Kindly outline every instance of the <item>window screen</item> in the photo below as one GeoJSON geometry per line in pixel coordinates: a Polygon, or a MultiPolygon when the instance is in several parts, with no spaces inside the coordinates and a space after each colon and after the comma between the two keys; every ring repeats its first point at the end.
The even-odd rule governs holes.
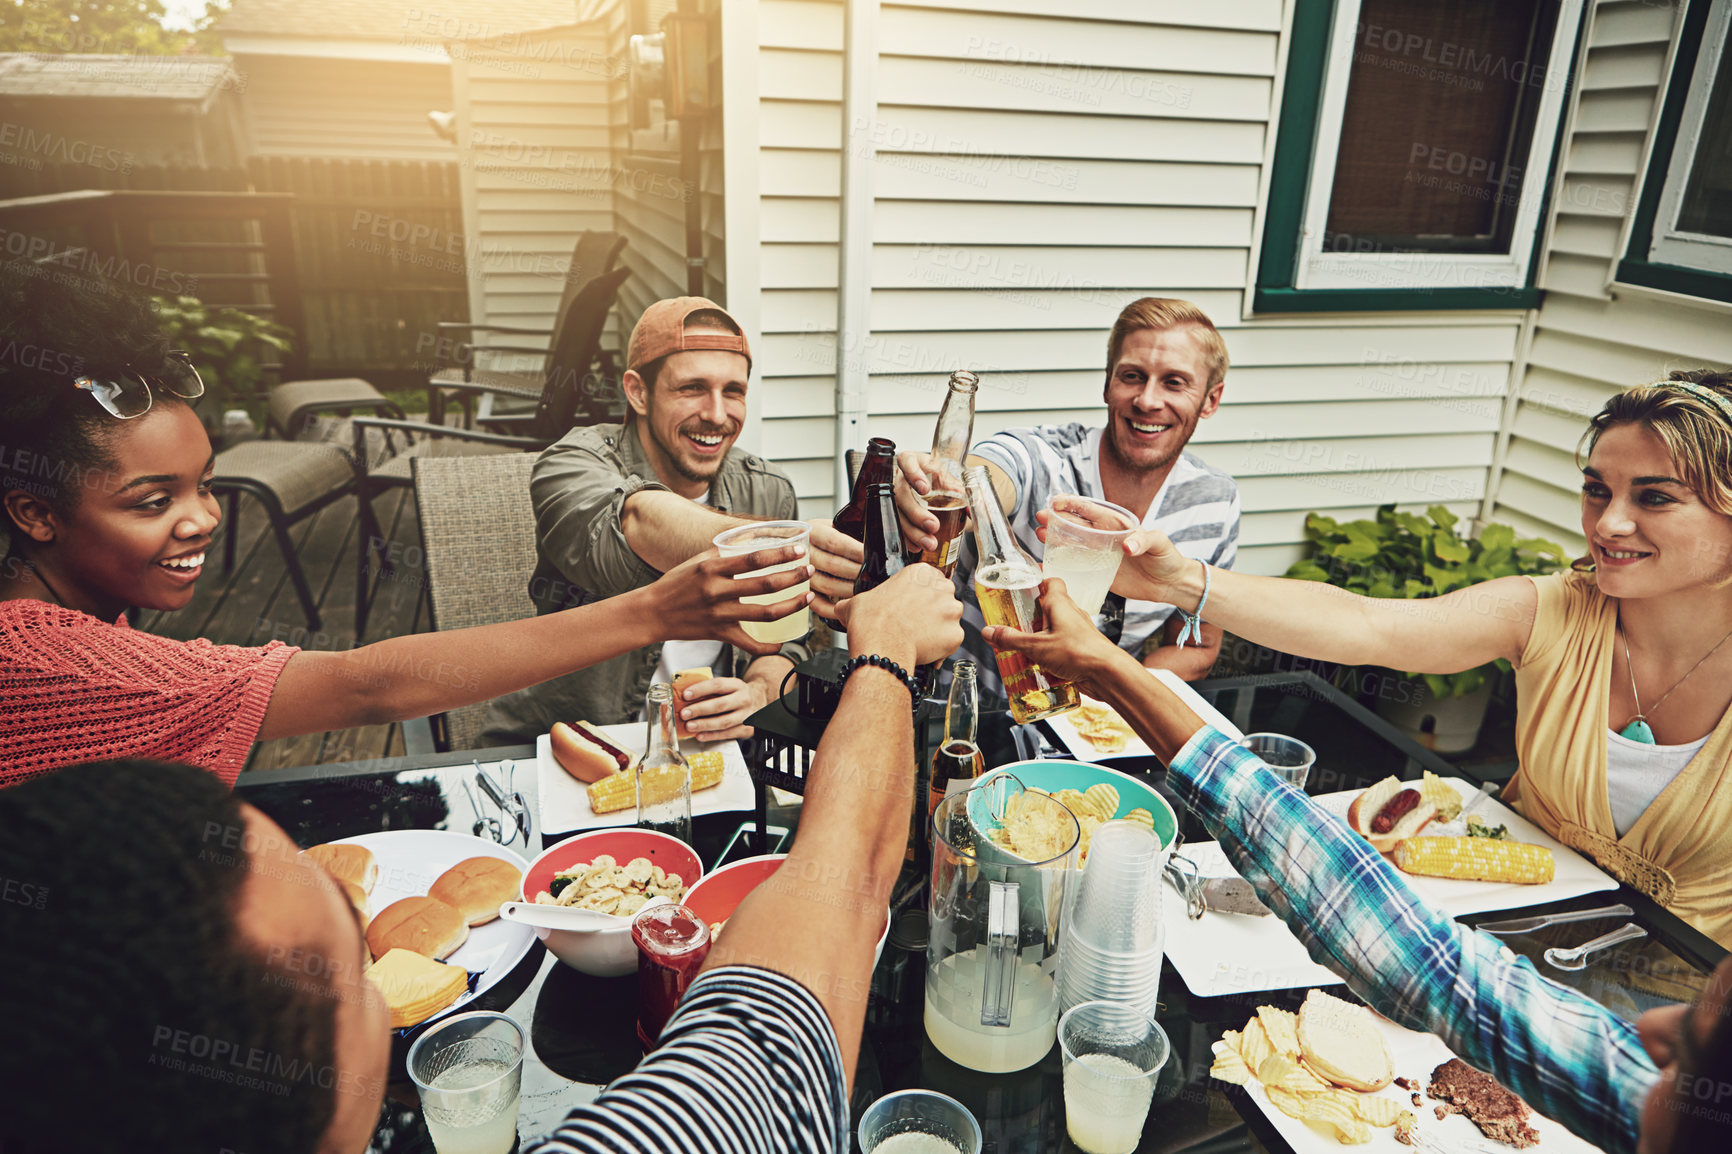
{"type": "MultiPolygon", "coordinates": [[[[1527,189],[1526,168],[1541,95],[1548,84],[1562,84],[1547,73],[1558,9],[1557,0],[1476,0],[1438,5],[1434,0],[1363,0],[1356,31],[1323,251],[1509,253],[1514,219],[1527,189]]],[[[1533,194],[1543,185],[1543,174],[1535,174],[1533,194]]]]}

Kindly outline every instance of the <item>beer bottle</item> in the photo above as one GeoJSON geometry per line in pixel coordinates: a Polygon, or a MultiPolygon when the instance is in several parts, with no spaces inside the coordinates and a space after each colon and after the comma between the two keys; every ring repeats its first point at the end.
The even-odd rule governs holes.
{"type": "Polygon", "coordinates": [[[919,553],[918,560],[936,566],[947,576],[953,575],[960,553],[960,540],[968,509],[963,480],[964,465],[971,443],[978,378],[975,373],[959,369],[949,378],[949,390],[936,423],[928,475],[931,487],[922,499],[928,510],[937,516],[936,548],[919,553]]]}
{"type": "MultiPolygon", "coordinates": [[[[1039,603],[1041,568],[1014,540],[984,466],[968,468],[966,482],[969,510],[974,520],[979,557],[974,576],[976,599],[986,624],[1007,626],[1025,632],[1039,632],[1045,628],[1044,612],[1039,603]]],[[[1077,707],[1080,703],[1080,694],[1072,683],[1050,675],[1040,665],[1015,650],[995,649],[995,657],[1014,720],[1021,725],[1077,707]]]]}
{"type": "Polygon", "coordinates": [[[895,443],[890,438],[874,437],[869,440],[866,455],[855,480],[850,501],[834,515],[832,524],[835,528],[858,541],[865,541],[865,528],[870,487],[877,482],[894,482],[894,465],[895,443]]]}
{"type": "Polygon", "coordinates": [[[984,767],[984,758],[977,744],[978,699],[977,670],[973,661],[955,661],[945,717],[944,738],[933,757],[930,779],[928,818],[944,799],[952,780],[970,780],[979,776],[984,767]]]}
{"type": "Polygon", "coordinates": [[[901,570],[905,562],[902,550],[901,533],[894,502],[892,482],[886,480],[871,484],[867,498],[864,534],[865,557],[854,584],[853,593],[857,595],[878,586],[901,570]]]}

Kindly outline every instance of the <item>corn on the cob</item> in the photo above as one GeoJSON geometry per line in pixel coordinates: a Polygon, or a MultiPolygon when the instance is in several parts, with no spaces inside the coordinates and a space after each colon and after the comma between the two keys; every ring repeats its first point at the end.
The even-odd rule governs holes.
{"type": "MultiPolygon", "coordinates": [[[[587,789],[588,800],[593,813],[600,815],[632,807],[636,802],[633,775],[639,771],[634,769],[613,774],[589,785],[587,789]]],[[[720,784],[723,776],[723,761],[721,752],[713,750],[685,755],[691,774],[691,788],[694,793],[720,784]]],[[[664,777],[652,769],[645,777],[643,784],[647,802],[661,800],[679,787],[677,781],[669,775],[664,777]]]]}
{"type": "Polygon", "coordinates": [[[1472,837],[1414,837],[1403,841],[1395,851],[1395,862],[1401,869],[1411,874],[1493,882],[1544,884],[1554,879],[1555,861],[1551,851],[1542,846],[1472,837]]]}

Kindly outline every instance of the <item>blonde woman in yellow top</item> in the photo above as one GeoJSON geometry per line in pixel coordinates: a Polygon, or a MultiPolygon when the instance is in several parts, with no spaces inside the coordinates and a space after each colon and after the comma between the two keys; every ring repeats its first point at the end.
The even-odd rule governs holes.
{"type": "Polygon", "coordinates": [[[1680,915],[1724,946],[1732,947],[1732,563],[1732,375],[1702,370],[1632,389],[1609,400],[1584,435],[1581,526],[1591,551],[1568,572],[1545,577],[1502,577],[1422,602],[1372,599],[1325,584],[1212,569],[1180,554],[1161,533],[1133,536],[1113,591],[1128,597],[1174,604],[1251,641],[1310,658],[1446,675],[1504,657],[1517,669],[1519,770],[1505,794],[1527,818],[1680,915]]]}

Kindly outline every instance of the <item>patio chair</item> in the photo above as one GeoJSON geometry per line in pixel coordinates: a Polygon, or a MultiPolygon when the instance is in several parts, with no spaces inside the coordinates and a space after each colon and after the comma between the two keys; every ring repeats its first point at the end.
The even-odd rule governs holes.
{"type": "Polygon", "coordinates": [[[291,527],[357,488],[356,473],[347,454],[335,445],[278,441],[249,441],[216,454],[211,491],[227,497],[227,513],[223,549],[224,574],[232,571],[239,526],[239,499],[242,493],[252,494],[263,506],[310,628],[319,630],[321,622],[313,596],[289,532],[291,527]]]}
{"type": "MultiPolygon", "coordinates": [[[[449,427],[405,420],[361,417],[351,421],[353,441],[351,453],[358,503],[360,540],[357,550],[356,638],[358,643],[365,631],[371,605],[368,584],[374,554],[378,553],[380,573],[393,572],[373,499],[385,489],[415,485],[415,464],[424,459],[492,457],[518,450],[538,450],[550,443],[544,439],[449,427]]],[[[527,500],[527,480],[523,491],[527,500]]]]}
{"type": "MultiPolygon", "coordinates": [[[[437,632],[522,619],[536,614],[527,590],[536,562],[536,531],[528,487],[536,453],[514,453],[479,457],[415,458],[412,465],[432,625],[437,632]]],[[[442,751],[472,749],[481,731],[488,704],[484,702],[450,711],[435,719],[435,739],[442,751]]]]}
{"type": "Polygon", "coordinates": [[[334,378],[288,382],[271,388],[267,397],[266,437],[274,430],[285,440],[296,440],[315,414],[330,411],[345,415],[357,409],[372,411],[376,415],[402,419],[405,415],[401,408],[381,394],[368,382],[359,378],[334,378]]]}
{"type": "MultiPolygon", "coordinates": [[[[524,408],[540,402],[554,359],[573,364],[573,380],[594,383],[590,365],[601,359],[601,381],[616,381],[615,355],[601,344],[619,287],[630,277],[630,269],[609,269],[575,285],[568,279],[552,329],[441,321],[441,331],[547,336],[547,347],[524,345],[466,345],[459,368],[443,370],[428,378],[428,413],[432,422],[442,426],[448,395],[461,397],[466,421],[502,431],[535,424],[532,412],[494,412],[496,400],[525,402],[524,408]],[[539,353],[547,359],[540,373],[509,373],[474,366],[477,353],[539,353]],[[468,411],[471,400],[476,402],[475,412],[468,411]]],[[[590,388],[575,417],[575,424],[592,425],[614,415],[602,388],[590,388]]]]}

